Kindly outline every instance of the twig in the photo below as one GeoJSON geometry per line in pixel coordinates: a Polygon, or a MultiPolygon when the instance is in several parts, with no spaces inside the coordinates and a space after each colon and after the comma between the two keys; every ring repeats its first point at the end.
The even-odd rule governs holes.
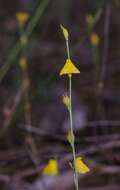
{"type": "Polygon", "coordinates": [[[119,190],[119,185],[111,185],[107,184],[109,185],[98,187],[91,187],[85,188],[81,188],[81,190],[119,190]]]}
{"type": "Polygon", "coordinates": [[[5,118],[5,120],[3,126],[3,127],[0,134],[0,138],[4,135],[10,124],[12,120],[15,113],[15,111],[17,108],[22,98],[24,93],[25,87],[22,85],[16,94],[14,98],[14,101],[11,108],[7,108],[9,111],[9,116],[5,118]]]}

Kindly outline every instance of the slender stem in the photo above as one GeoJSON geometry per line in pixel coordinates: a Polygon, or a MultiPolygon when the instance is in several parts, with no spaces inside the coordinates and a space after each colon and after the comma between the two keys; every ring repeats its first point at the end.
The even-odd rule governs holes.
{"type": "MultiPolygon", "coordinates": [[[[69,92],[70,104],[69,115],[70,119],[70,123],[71,137],[73,137],[73,125],[72,110],[72,76],[70,73],[69,78],[69,92]]],[[[75,149],[74,139],[72,139],[72,144],[71,142],[73,156],[73,160],[74,172],[74,181],[76,190],[79,190],[78,181],[78,173],[77,175],[75,160],[76,160],[75,149]]]]}
{"type": "Polygon", "coordinates": [[[42,0],[42,3],[40,0],[40,3],[37,8],[34,15],[33,16],[28,24],[28,26],[25,33],[26,33],[26,35],[30,36],[38,22],[40,18],[43,14],[48,5],[50,1],[51,0],[42,0]]]}
{"type": "MultiPolygon", "coordinates": [[[[73,170],[74,174],[74,179],[75,189],[78,190],[79,190],[78,179],[78,175],[77,173],[75,161],[76,161],[75,147],[74,140],[73,125],[72,110],[72,74],[70,74],[68,75],[69,79],[69,93],[70,103],[69,107],[70,105],[69,111],[70,125],[70,129],[72,141],[71,143],[73,158],[73,166],[74,172],[73,170]]],[[[67,57],[69,59],[70,59],[70,55],[69,42],[67,39],[66,41],[67,57]]]]}
{"type": "Polygon", "coordinates": [[[67,54],[68,59],[70,59],[70,54],[69,45],[69,41],[67,39],[66,42],[67,54]]]}

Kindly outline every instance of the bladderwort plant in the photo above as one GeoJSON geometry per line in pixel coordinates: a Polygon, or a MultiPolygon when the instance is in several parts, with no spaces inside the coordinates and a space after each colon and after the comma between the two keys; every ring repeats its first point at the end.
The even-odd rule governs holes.
{"type": "Polygon", "coordinates": [[[78,177],[78,173],[85,173],[89,171],[89,169],[85,163],[83,162],[81,157],[76,157],[75,144],[75,139],[73,125],[73,121],[72,104],[72,75],[75,74],[79,74],[80,72],[80,71],[74,64],[71,60],[70,54],[69,41],[69,34],[67,29],[61,25],[60,27],[61,27],[63,34],[63,35],[65,39],[67,52],[67,58],[65,64],[62,68],[60,72],[60,75],[67,75],[69,79],[69,96],[65,95],[63,97],[63,102],[67,108],[69,112],[70,127],[70,131],[67,138],[69,142],[72,149],[73,161],[73,163],[70,163],[71,168],[72,168],[74,179],[75,189],[78,190],[79,190],[78,177]]]}
{"type": "MultiPolygon", "coordinates": [[[[25,102],[24,108],[25,124],[26,129],[29,130],[32,123],[31,116],[31,107],[29,95],[30,86],[29,69],[29,65],[26,52],[28,45],[28,38],[24,31],[25,30],[25,26],[28,21],[29,17],[30,17],[29,13],[25,12],[17,12],[16,15],[16,20],[18,25],[18,29],[20,41],[21,51],[19,62],[19,65],[21,70],[22,78],[21,76],[22,85],[21,83],[23,94],[23,95],[25,102]]],[[[34,162],[36,169],[38,164],[37,153],[37,149],[34,138],[33,137],[30,133],[28,133],[25,140],[27,145],[31,152],[33,162],[34,162]]]]}

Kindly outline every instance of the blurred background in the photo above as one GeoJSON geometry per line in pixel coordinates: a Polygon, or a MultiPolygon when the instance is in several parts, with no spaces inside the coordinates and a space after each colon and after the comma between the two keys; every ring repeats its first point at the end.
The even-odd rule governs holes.
{"type": "Polygon", "coordinates": [[[73,176],[68,162],[72,159],[71,150],[66,138],[69,131],[69,126],[68,113],[62,102],[62,96],[68,92],[68,77],[59,77],[59,73],[65,62],[66,58],[66,51],[65,42],[60,27],[60,23],[68,29],[70,36],[70,45],[71,57],[75,64],[81,71],[80,75],[73,75],[73,115],[74,129],[76,137],[76,149],[77,155],[83,156],[85,163],[90,167],[90,173],[83,175],[79,174],[79,184],[81,190],[120,190],[120,87],[120,4],[120,0],[85,0],[60,0],[0,0],[0,185],[1,190],[52,190],[70,190],[74,189],[73,176]],[[43,175],[42,170],[49,159],[58,159],[59,171],[58,176],[52,177],[43,175]],[[26,13],[27,15],[22,23],[19,19],[18,12],[26,13]]]}

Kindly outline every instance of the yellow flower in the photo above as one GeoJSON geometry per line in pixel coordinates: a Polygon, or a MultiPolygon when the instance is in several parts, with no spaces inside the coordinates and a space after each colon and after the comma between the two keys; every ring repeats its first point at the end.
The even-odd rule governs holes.
{"type": "Polygon", "coordinates": [[[68,95],[63,95],[63,104],[65,105],[68,110],[69,110],[70,106],[70,99],[68,95]]]}
{"type": "Polygon", "coordinates": [[[90,170],[87,165],[83,162],[81,157],[77,157],[75,161],[76,169],[78,173],[86,173],[90,171],[90,170]]]}
{"type": "Polygon", "coordinates": [[[94,33],[92,33],[90,37],[90,41],[93,46],[98,46],[100,42],[100,36],[99,38],[98,34],[94,33]]]}
{"type": "Polygon", "coordinates": [[[60,24],[61,29],[62,29],[65,40],[68,40],[69,34],[67,29],[61,25],[60,24]]]}
{"type": "Polygon", "coordinates": [[[94,22],[94,18],[91,14],[87,14],[89,15],[86,15],[86,23],[91,26],[94,22]]]}
{"type": "Polygon", "coordinates": [[[25,12],[19,12],[17,13],[16,14],[16,19],[19,25],[20,26],[24,26],[26,22],[27,22],[29,18],[29,14],[25,12]]]}
{"type": "Polygon", "coordinates": [[[27,64],[27,59],[25,57],[21,57],[19,61],[19,64],[22,70],[26,70],[27,68],[28,62],[27,64]]]}
{"type": "Polygon", "coordinates": [[[43,174],[49,176],[54,176],[58,174],[58,164],[56,160],[52,159],[50,160],[49,160],[47,164],[44,168],[43,170],[43,174]]]}
{"type": "Polygon", "coordinates": [[[60,73],[60,75],[69,74],[67,75],[72,74],[76,74],[80,73],[79,69],[73,64],[75,63],[71,63],[73,62],[69,59],[67,59],[65,64],[61,70],[60,73]]]}

